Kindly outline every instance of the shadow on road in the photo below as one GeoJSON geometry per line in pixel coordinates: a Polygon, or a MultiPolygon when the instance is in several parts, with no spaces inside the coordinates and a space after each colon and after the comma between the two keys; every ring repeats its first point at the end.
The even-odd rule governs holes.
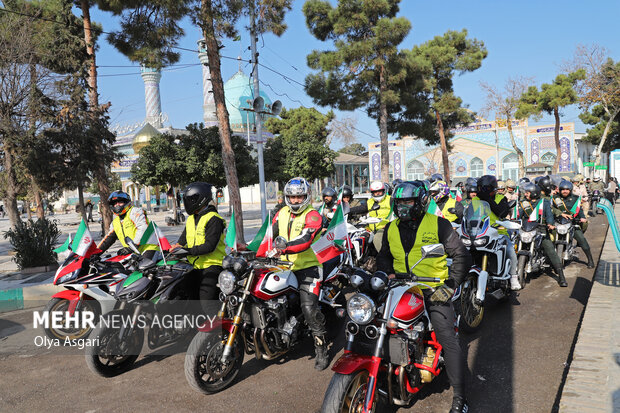
{"type": "Polygon", "coordinates": [[[4,319],[0,319],[0,340],[23,331],[26,329],[23,325],[15,322],[4,319]]]}

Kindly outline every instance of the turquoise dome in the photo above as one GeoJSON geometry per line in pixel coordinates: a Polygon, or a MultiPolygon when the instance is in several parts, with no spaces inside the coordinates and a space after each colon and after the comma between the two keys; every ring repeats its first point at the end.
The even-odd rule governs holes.
{"type": "MultiPolygon", "coordinates": [[[[251,79],[241,71],[239,71],[224,83],[224,90],[226,101],[226,106],[229,113],[229,118],[231,129],[235,132],[247,132],[247,125],[248,119],[250,124],[250,130],[254,130],[254,113],[243,110],[243,108],[252,108],[252,102],[254,98],[253,87],[253,83],[251,79]]],[[[272,105],[271,99],[261,89],[260,95],[264,100],[266,105],[272,105]]],[[[263,123],[268,117],[263,114],[263,123]]]]}

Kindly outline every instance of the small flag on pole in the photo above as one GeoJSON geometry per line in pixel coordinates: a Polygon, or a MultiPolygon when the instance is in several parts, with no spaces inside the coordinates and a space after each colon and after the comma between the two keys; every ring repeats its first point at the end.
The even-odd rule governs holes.
{"type": "Polygon", "coordinates": [[[459,186],[456,191],[455,198],[456,202],[461,202],[463,199],[461,188],[459,186]]]}
{"type": "Polygon", "coordinates": [[[61,253],[67,251],[72,242],[72,239],[71,234],[69,234],[67,239],[64,244],[53,250],[53,252],[57,253],[61,253]]]}
{"type": "Polygon", "coordinates": [[[84,220],[82,219],[77,231],[76,236],[72,243],[72,250],[75,254],[86,257],[93,253],[96,248],[94,241],[90,232],[84,220]]]}
{"type": "Polygon", "coordinates": [[[444,216],[436,203],[434,199],[431,199],[429,204],[427,212],[436,216],[444,218],[444,216]]]}
{"type": "Polygon", "coordinates": [[[575,217],[579,214],[581,207],[581,196],[579,196],[577,200],[573,205],[570,211],[572,213],[573,217],[575,217]]]}
{"type": "Polygon", "coordinates": [[[342,210],[342,206],[340,203],[326,231],[311,247],[315,253],[319,262],[323,263],[341,254],[346,250],[344,247],[348,241],[348,236],[345,217],[342,210]]]}
{"type": "Polygon", "coordinates": [[[170,250],[171,246],[169,242],[157,226],[153,220],[149,224],[140,241],[140,245],[158,245],[162,251],[170,250]]]}
{"type": "Polygon", "coordinates": [[[252,241],[248,244],[247,249],[257,252],[257,256],[264,256],[264,252],[272,249],[272,232],[271,213],[270,211],[258,232],[252,241]],[[258,254],[260,250],[262,254],[258,254]]]}
{"type": "Polygon", "coordinates": [[[544,201],[545,200],[541,199],[536,206],[530,215],[528,219],[529,222],[533,222],[539,220],[543,213],[544,201]]]}
{"type": "Polygon", "coordinates": [[[226,233],[225,242],[226,246],[227,246],[234,250],[237,250],[237,233],[235,217],[235,212],[233,208],[233,210],[229,226],[226,233]]]}

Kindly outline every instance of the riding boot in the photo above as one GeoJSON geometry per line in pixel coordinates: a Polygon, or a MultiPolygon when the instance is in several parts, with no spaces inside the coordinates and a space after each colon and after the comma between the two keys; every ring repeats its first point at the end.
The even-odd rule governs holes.
{"type": "Polygon", "coordinates": [[[450,413],[468,413],[469,409],[468,403],[466,399],[464,397],[460,396],[454,396],[452,406],[449,412],[450,413]]]}
{"type": "Polygon", "coordinates": [[[558,283],[560,287],[567,287],[568,285],[563,272],[563,269],[558,270],[560,271],[556,271],[558,275],[558,283]]]}
{"type": "Polygon", "coordinates": [[[315,349],[315,366],[314,366],[316,370],[323,370],[328,367],[330,362],[327,347],[327,342],[324,335],[314,335],[315,349]]]}
{"type": "Polygon", "coordinates": [[[592,255],[591,251],[588,249],[589,250],[584,250],[584,252],[588,260],[587,264],[587,268],[594,268],[595,266],[592,255]]]}

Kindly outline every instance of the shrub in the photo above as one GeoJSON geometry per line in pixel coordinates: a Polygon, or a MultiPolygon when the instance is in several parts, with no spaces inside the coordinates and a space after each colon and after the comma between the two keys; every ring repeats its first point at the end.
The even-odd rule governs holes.
{"type": "Polygon", "coordinates": [[[8,238],[16,253],[13,259],[17,264],[20,269],[31,267],[43,266],[55,263],[57,258],[56,253],[52,252],[53,247],[57,242],[60,235],[60,231],[57,226],[57,220],[38,219],[36,222],[31,219],[25,222],[20,222],[16,227],[12,228],[4,233],[4,239],[8,238]]]}

